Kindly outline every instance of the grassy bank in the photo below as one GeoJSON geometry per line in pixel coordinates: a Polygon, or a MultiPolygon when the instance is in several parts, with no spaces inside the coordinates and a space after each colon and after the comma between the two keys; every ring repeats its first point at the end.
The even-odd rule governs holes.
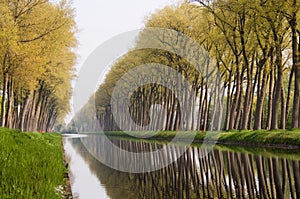
{"type": "Polygon", "coordinates": [[[253,145],[257,144],[264,145],[277,146],[275,145],[290,146],[299,146],[300,148],[300,132],[299,128],[294,130],[280,130],[270,131],[264,130],[256,131],[252,131],[230,132],[225,132],[220,134],[220,137],[218,141],[221,143],[224,142],[236,142],[242,144],[246,144],[253,145]]]}
{"type": "MultiPolygon", "coordinates": [[[[300,148],[300,129],[293,130],[281,130],[269,131],[265,130],[253,131],[240,131],[218,132],[197,132],[193,143],[203,142],[204,139],[211,141],[216,141],[220,144],[231,144],[238,145],[257,146],[286,147],[300,148]]],[[[169,141],[175,137],[175,135],[179,135],[179,139],[183,140],[191,136],[191,132],[163,131],[157,133],[153,136],[151,132],[130,132],[131,135],[140,136],[138,135],[150,136],[147,140],[165,140],[169,141]]],[[[124,138],[135,139],[135,138],[126,134],[126,132],[117,131],[115,132],[105,132],[106,135],[114,137],[119,137],[124,138]]]]}
{"type": "Polygon", "coordinates": [[[24,133],[14,130],[0,128],[0,198],[37,198],[44,199],[61,198],[61,197],[57,190],[60,186],[64,184],[64,174],[66,170],[63,163],[61,136],[57,134],[24,133]]]}

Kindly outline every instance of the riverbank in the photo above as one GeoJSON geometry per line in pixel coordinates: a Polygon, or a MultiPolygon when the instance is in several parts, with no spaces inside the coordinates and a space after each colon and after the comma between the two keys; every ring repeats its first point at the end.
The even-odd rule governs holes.
{"type": "Polygon", "coordinates": [[[62,137],[58,134],[52,133],[47,134],[35,133],[23,133],[19,131],[2,128],[0,128],[0,192],[1,198],[45,198],[49,199],[70,198],[70,193],[66,193],[67,177],[67,170],[64,164],[63,157],[62,137]]]}
{"type": "MultiPolygon", "coordinates": [[[[225,145],[231,145],[244,146],[253,147],[251,146],[260,147],[265,147],[291,149],[300,149],[300,129],[294,129],[292,130],[276,130],[270,131],[266,130],[252,131],[248,130],[242,131],[233,131],[211,132],[197,132],[195,137],[193,143],[200,143],[204,141],[209,142],[225,145]]],[[[170,141],[177,135],[178,140],[186,140],[191,138],[191,132],[177,131],[163,131],[153,134],[153,132],[130,132],[131,136],[125,132],[118,131],[104,132],[108,136],[130,139],[153,140],[161,140],[170,141]],[[135,138],[135,136],[141,136],[146,137],[150,138],[135,138]]]]}

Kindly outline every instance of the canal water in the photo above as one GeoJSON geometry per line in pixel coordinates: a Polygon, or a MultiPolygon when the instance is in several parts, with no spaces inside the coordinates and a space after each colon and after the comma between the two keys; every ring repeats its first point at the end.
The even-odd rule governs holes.
{"type": "Polygon", "coordinates": [[[88,199],[117,199],[186,198],[280,198],[300,198],[300,150],[284,150],[265,148],[249,148],[222,146],[217,145],[212,149],[208,146],[195,145],[187,146],[182,143],[175,143],[170,148],[166,142],[142,141],[112,138],[108,141],[101,135],[90,135],[86,136],[64,137],[64,145],[66,156],[69,166],[73,198],[88,199]],[[127,156],[125,151],[131,152],[135,154],[144,153],[150,154],[147,161],[136,156],[127,156]],[[157,170],[150,165],[163,165],[167,165],[157,170]],[[163,149],[165,149],[164,153],[148,153],[163,149]],[[171,156],[174,161],[168,162],[171,156]],[[142,173],[140,167],[145,167],[142,173]]]}

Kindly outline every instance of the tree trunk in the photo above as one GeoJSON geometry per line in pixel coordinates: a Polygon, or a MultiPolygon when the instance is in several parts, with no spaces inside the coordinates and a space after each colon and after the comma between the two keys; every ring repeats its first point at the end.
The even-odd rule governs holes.
{"type": "Polygon", "coordinates": [[[285,98],[285,94],[283,86],[283,82],[282,84],[281,91],[281,116],[280,129],[285,129],[286,127],[286,105],[285,98]]]}
{"type": "Polygon", "coordinates": [[[273,101],[272,116],[271,125],[271,129],[278,129],[278,117],[279,107],[281,95],[281,89],[283,82],[283,75],[282,56],[281,45],[280,41],[277,41],[276,48],[276,59],[277,75],[277,79],[275,87],[275,95],[273,101]]]}
{"type": "Polygon", "coordinates": [[[11,76],[10,75],[8,79],[7,90],[8,94],[7,97],[7,109],[6,114],[5,118],[6,116],[5,126],[9,128],[12,128],[12,120],[13,104],[14,99],[13,86],[13,80],[11,76]]]}
{"type": "Polygon", "coordinates": [[[4,127],[5,127],[6,119],[6,108],[7,96],[7,92],[8,78],[7,73],[4,73],[3,76],[3,81],[4,79],[3,83],[2,98],[2,104],[1,117],[2,121],[1,126],[4,127]]]}
{"type": "Polygon", "coordinates": [[[226,109],[225,124],[224,128],[226,131],[229,130],[230,120],[231,115],[230,114],[231,100],[231,96],[230,98],[231,94],[231,72],[230,72],[228,78],[228,80],[227,84],[228,82],[227,92],[227,96],[226,109]]]}
{"type": "MultiPolygon", "coordinates": [[[[292,39],[293,57],[293,66],[295,74],[295,78],[294,82],[295,86],[294,91],[293,110],[292,117],[292,128],[299,128],[300,126],[299,122],[300,118],[299,116],[300,108],[300,60],[299,56],[300,50],[300,42],[297,50],[297,41],[296,32],[295,28],[293,28],[292,35],[292,39]]],[[[299,41],[300,39],[300,32],[299,34],[299,41]]]]}
{"type": "Polygon", "coordinates": [[[256,130],[260,130],[262,128],[263,114],[264,103],[267,89],[267,87],[266,87],[268,79],[267,78],[268,76],[266,71],[263,71],[262,81],[261,83],[261,87],[258,87],[260,86],[259,83],[257,88],[259,88],[261,89],[258,89],[258,93],[259,93],[257,101],[255,114],[254,125],[254,129],[256,130]]]}
{"type": "Polygon", "coordinates": [[[230,130],[235,129],[236,125],[239,122],[237,121],[238,111],[241,111],[237,109],[239,104],[238,102],[242,101],[240,100],[241,96],[240,97],[241,91],[241,85],[240,72],[238,67],[239,67],[238,57],[236,57],[236,68],[237,66],[236,73],[236,87],[235,96],[232,104],[231,111],[230,116],[231,114],[230,120],[230,124],[229,128],[230,130]]]}

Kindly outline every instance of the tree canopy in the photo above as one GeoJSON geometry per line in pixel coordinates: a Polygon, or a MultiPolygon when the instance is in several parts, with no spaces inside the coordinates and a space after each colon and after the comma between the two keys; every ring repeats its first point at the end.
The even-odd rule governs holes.
{"type": "MultiPolygon", "coordinates": [[[[194,3],[186,2],[177,6],[168,6],[151,15],[146,21],[145,28],[152,27],[170,29],[186,35],[196,41],[208,52],[211,62],[208,70],[197,68],[197,64],[189,63],[185,58],[166,50],[154,49],[138,49],[139,45],[157,42],[175,48],[179,45],[186,49],[190,57],[198,58],[199,64],[200,51],[179,41],[171,44],[172,38],[166,34],[151,38],[144,37],[146,29],[141,32],[134,48],[121,58],[117,60],[95,94],[95,104],[99,121],[104,130],[139,130],[139,128],[126,125],[132,118],[140,127],[160,122],[163,126],[162,130],[209,130],[266,129],[276,129],[299,128],[300,122],[300,49],[299,0],[279,1],[254,1],[244,0],[240,1],[226,0],[203,1],[199,0],[194,3]],[[130,115],[122,118],[123,124],[116,124],[115,119],[111,110],[112,103],[118,102],[118,98],[113,98],[112,94],[117,82],[121,79],[132,69],[142,64],[157,63],[166,65],[180,73],[181,77],[168,78],[175,85],[185,79],[189,82],[189,92],[184,93],[180,96],[176,96],[172,89],[156,84],[141,85],[135,92],[127,94],[130,100],[128,108],[130,115]],[[159,105],[165,110],[160,113],[154,110],[160,110],[159,105]],[[182,113],[181,108],[184,108],[189,113],[182,113]]],[[[134,78],[142,80],[143,76],[142,72],[134,78]]],[[[119,109],[120,115],[124,110],[119,109]]]]}
{"type": "Polygon", "coordinates": [[[74,19],[74,12],[69,1],[63,0],[55,2],[46,0],[2,0],[0,3],[0,56],[1,70],[0,81],[2,89],[1,123],[3,127],[16,128],[29,131],[51,131],[56,121],[63,119],[70,108],[69,102],[71,95],[71,80],[74,76],[73,67],[77,58],[73,50],[78,43],[75,36],[76,30],[76,25],[74,19]]]}

